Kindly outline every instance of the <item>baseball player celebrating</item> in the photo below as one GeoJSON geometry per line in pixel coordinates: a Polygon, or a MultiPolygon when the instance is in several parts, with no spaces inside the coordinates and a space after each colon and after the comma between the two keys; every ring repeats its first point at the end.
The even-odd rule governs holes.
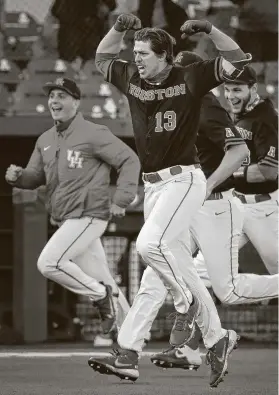
{"type": "MultiPolygon", "coordinates": [[[[248,303],[278,297],[278,275],[261,276],[252,274],[238,274],[238,240],[242,230],[243,220],[243,210],[241,201],[234,195],[231,188],[235,185],[235,177],[230,177],[213,190],[191,224],[191,233],[201,250],[206,262],[206,269],[202,274],[207,273],[215,294],[225,304],[248,303]]],[[[209,189],[213,181],[219,180],[224,170],[232,174],[239,158],[236,148],[230,148],[240,144],[240,132],[233,124],[227,113],[221,106],[213,94],[209,93],[204,97],[203,102],[197,146],[203,170],[208,177],[209,189]],[[222,147],[225,143],[228,152],[224,155],[222,147]]],[[[161,367],[174,367],[187,368],[192,366],[196,368],[201,364],[201,360],[198,349],[199,341],[198,335],[187,345],[180,349],[173,348],[154,355],[151,359],[155,364],[161,367]]],[[[186,66],[198,56],[184,52],[178,56],[180,65],[186,66]]],[[[148,293],[145,287],[145,295],[148,293]]],[[[197,269],[201,270],[200,264],[197,269]]],[[[152,285],[153,290],[155,282],[152,285]]]]}
{"type": "MultiPolygon", "coordinates": [[[[114,26],[104,38],[97,49],[96,64],[107,80],[113,84],[127,96],[130,106],[137,149],[143,170],[143,178],[145,185],[145,195],[144,210],[145,222],[137,241],[137,250],[145,262],[162,280],[173,296],[176,312],[176,318],[170,337],[171,344],[176,345],[185,343],[191,339],[195,330],[194,322],[200,311],[202,319],[207,320],[199,323],[209,349],[221,341],[225,367],[228,355],[236,344],[237,334],[233,331],[223,333],[215,306],[207,290],[200,280],[194,267],[191,253],[189,229],[191,221],[203,203],[206,193],[205,177],[200,168],[195,148],[201,103],[201,99],[207,92],[227,79],[237,78],[249,60],[234,41],[215,28],[208,21],[187,21],[182,27],[183,34],[208,33],[220,51],[237,62],[228,62],[221,57],[194,65],[186,69],[173,67],[173,40],[164,30],[153,28],[142,29],[135,33],[134,53],[135,63],[122,61],[117,57],[126,29],[140,29],[140,20],[133,15],[125,14],[119,16],[114,26]]],[[[125,350],[120,350],[118,355],[102,359],[89,358],[89,364],[93,369],[126,377],[136,380],[138,376],[137,364],[138,358],[136,351],[132,356],[125,350]]],[[[156,301],[157,296],[155,291],[153,296],[156,301]]]]}
{"type": "Polygon", "coordinates": [[[225,95],[232,108],[236,126],[243,138],[246,142],[250,151],[249,155],[245,161],[241,170],[236,176],[235,195],[242,201],[244,208],[243,236],[240,242],[240,247],[244,245],[249,239],[260,255],[269,273],[278,273],[278,167],[278,115],[270,99],[261,99],[257,92],[257,77],[253,68],[249,67],[242,76],[233,83],[225,83],[225,95]]]}
{"type": "MultiPolygon", "coordinates": [[[[238,197],[243,204],[244,215],[243,230],[239,244],[240,249],[249,239],[262,259],[269,273],[278,273],[278,115],[269,99],[262,100],[257,92],[257,77],[253,68],[249,66],[241,76],[233,82],[225,84],[225,95],[231,107],[237,129],[249,147],[249,153],[239,171],[235,173],[235,188],[234,195],[238,197]]],[[[195,262],[201,277],[206,281],[210,280],[202,254],[199,253],[195,262]]]]}
{"type": "Polygon", "coordinates": [[[40,136],[26,168],[12,165],[7,169],[6,180],[13,186],[24,189],[33,189],[46,184],[46,206],[53,221],[59,224],[59,228],[47,243],[38,260],[38,269],[47,278],[80,295],[87,295],[99,309],[104,333],[111,332],[115,323],[115,309],[113,301],[113,290],[117,295],[118,289],[109,271],[103,247],[100,238],[106,229],[110,215],[123,216],[126,208],[134,199],[137,189],[140,166],[137,156],[132,150],[110,132],[108,128],[85,120],[79,110],[81,93],[74,80],[59,78],[53,83],[48,83],[43,87],[48,97],[48,106],[55,125],[40,136]],[[112,166],[118,170],[117,187],[111,203],[109,197],[110,171],[112,166]],[[95,271],[99,280],[108,280],[109,284],[102,285],[93,275],[95,271]]]}

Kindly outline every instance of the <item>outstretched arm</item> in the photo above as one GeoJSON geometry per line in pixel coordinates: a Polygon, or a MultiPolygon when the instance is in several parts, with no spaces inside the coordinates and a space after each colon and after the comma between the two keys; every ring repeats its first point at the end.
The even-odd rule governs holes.
{"type": "Polygon", "coordinates": [[[234,40],[211,24],[209,21],[203,20],[188,20],[182,25],[181,30],[183,39],[194,34],[202,32],[206,33],[210,38],[223,57],[223,67],[225,71],[228,70],[227,74],[229,79],[234,79],[238,77],[241,73],[246,65],[252,60],[251,54],[245,54],[234,40]]]}

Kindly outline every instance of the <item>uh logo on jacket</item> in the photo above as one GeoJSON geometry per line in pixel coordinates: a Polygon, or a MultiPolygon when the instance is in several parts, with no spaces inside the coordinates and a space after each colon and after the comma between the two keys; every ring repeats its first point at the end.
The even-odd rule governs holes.
{"type": "Polygon", "coordinates": [[[81,152],[79,151],[69,150],[68,148],[67,153],[67,155],[68,167],[72,169],[77,168],[81,169],[83,166],[84,159],[81,155],[81,152]]]}

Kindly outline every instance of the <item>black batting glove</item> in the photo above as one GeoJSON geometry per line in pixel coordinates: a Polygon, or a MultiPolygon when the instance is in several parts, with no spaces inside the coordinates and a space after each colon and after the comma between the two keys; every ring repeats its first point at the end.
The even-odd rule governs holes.
{"type": "Polygon", "coordinates": [[[139,18],[132,14],[123,14],[119,15],[114,25],[114,29],[119,32],[123,32],[129,30],[137,30],[141,29],[141,22],[139,18]]]}
{"type": "Polygon", "coordinates": [[[211,33],[212,28],[212,24],[208,21],[204,20],[188,20],[181,26],[180,31],[183,33],[181,37],[183,39],[193,35],[197,33],[203,32],[207,34],[211,33]]]}

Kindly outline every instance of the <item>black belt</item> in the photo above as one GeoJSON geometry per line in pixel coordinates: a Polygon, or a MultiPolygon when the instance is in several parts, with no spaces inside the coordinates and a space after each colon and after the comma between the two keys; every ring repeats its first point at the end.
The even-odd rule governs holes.
{"type": "MultiPolygon", "coordinates": [[[[253,197],[254,203],[257,203],[266,201],[271,200],[271,196],[268,194],[254,194],[253,197]]],[[[248,198],[246,199],[245,195],[243,195],[235,191],[233,191],[233,195],[237,197],[241,200],[242,203],[246,204],[253,203],[248,198]]]]}
{"type": "MultiPolygon", "coordinates": [[[[160,175],[159,172],[153,172],[151,173],[144,173],[142,179],[143,177],[143,181],[149,182],[151,183],[155,183],[163,180],[160,175]]],[[[178,165],[169,168],[170,175],[176,175],[181,174],[183,170],[182,166],[178,165]]],[[[196,168],[201,168],[200,164],[194,164],[191,166],[194,166],[196,168]]]]}

